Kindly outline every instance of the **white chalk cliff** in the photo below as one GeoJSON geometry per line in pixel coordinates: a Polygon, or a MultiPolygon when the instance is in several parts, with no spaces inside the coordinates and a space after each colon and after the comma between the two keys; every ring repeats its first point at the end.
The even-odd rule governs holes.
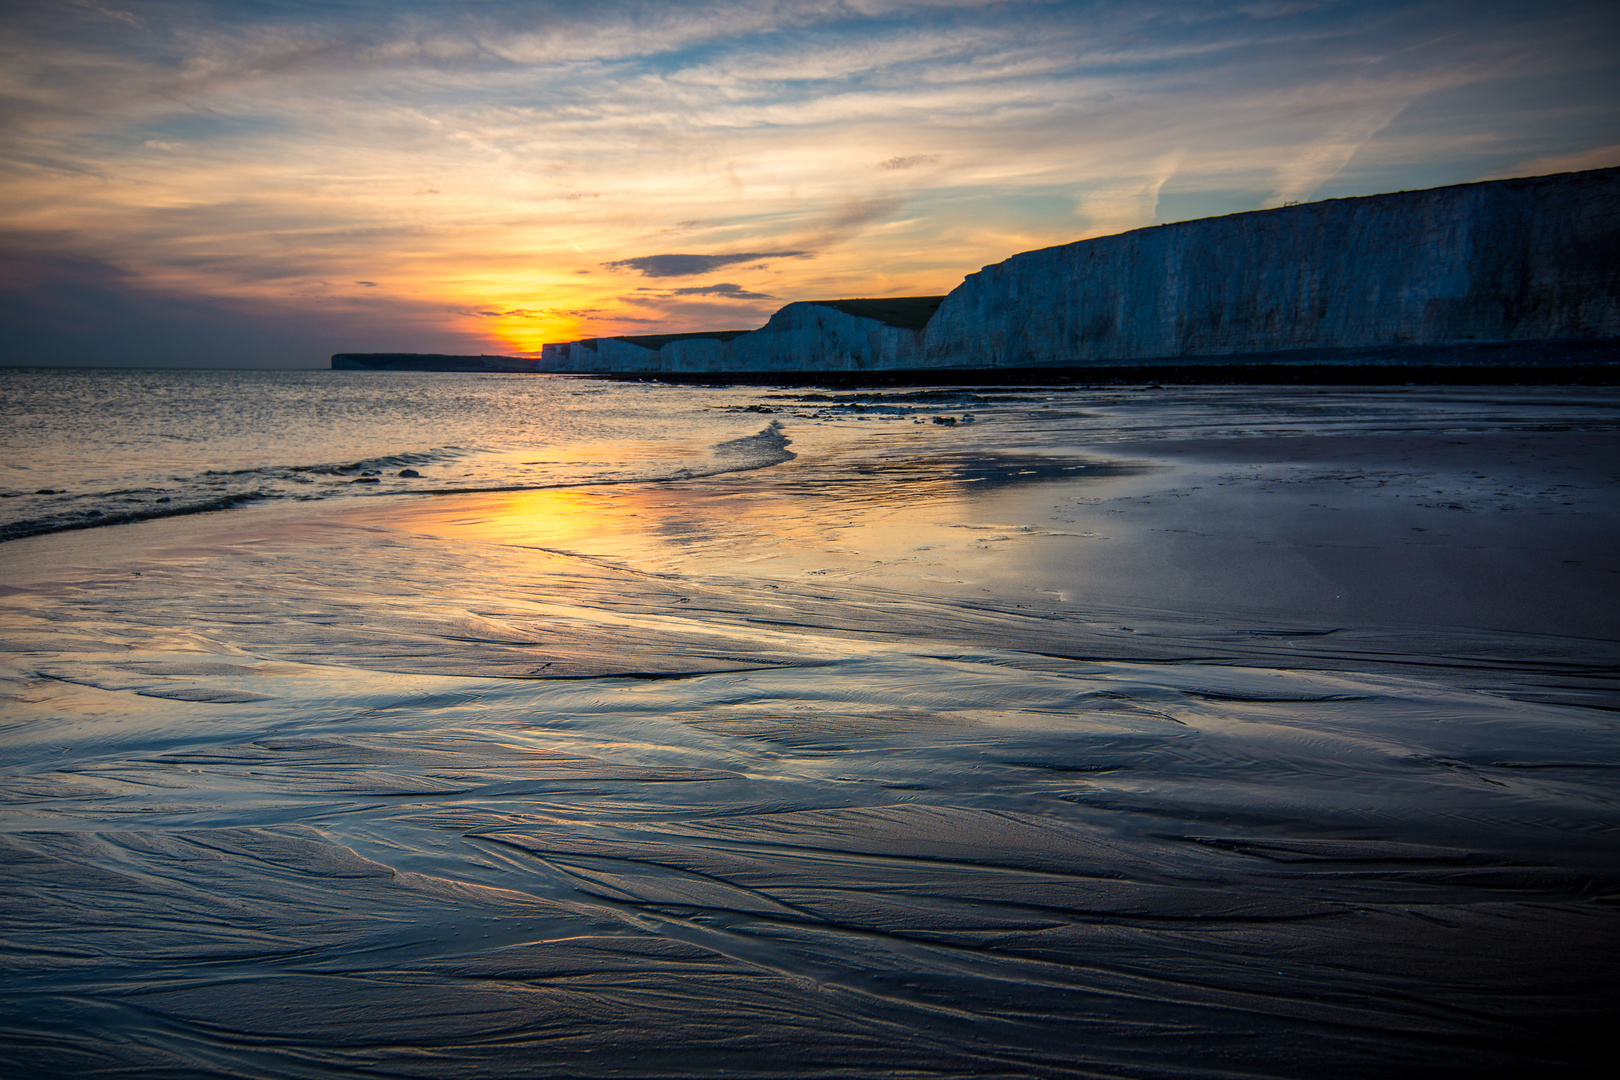
{"type": "Polygon", "coordinates": [[[1171,224],[1019,254],[971,275],[947,296],[924,329],[911,330],[814,302],[789,304],[761,328],[729,339],[678,339],[653,348],[612,337],[546,347],[538,367],[541,371],[635,373],[839,371],[1235,362],[1241,359],[1377,362],[1373,352],[1401,347],[1620,339],[1620,168],[1336,200],[1171,224]]]}
{"type": "Polygon", "coordinates": [[[687,338],[671,341],[655,349],[636,343],[634,339],[602,338],[545,346],[538,370],[561,372],[645,372],[652,373],[890,370],[923,367],[923,332],[890,325],[878,319],[851,315],[823,303],[801,302],[788,305],[775,313],[763,328],[723,341],[712,338],[687,338]]]}

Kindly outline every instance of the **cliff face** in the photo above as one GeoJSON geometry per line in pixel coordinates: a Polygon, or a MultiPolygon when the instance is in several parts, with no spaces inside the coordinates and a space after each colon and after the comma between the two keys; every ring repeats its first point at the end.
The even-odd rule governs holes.
{"type": "Polygon", "coordinates": [[[926,366],[1091,365],[1309,350],[1620,337],[1620,168],[1316,203],[1167,225],[1017,255],[970,276],[948,296],[926,330],[926,366]]]}
{"type": "Polygon", "coordinates": [[[624,372],[667,373],[801,371],[850,371],[923,367],[923,332],[894,326],[879,320],[850,314],[827,305],[805,302],[790,304],[775,313],[763,328],[724,341],[711,338],[674,339],[654,350],[625,340],[606,338],[544,347],[540,370],[560,372],[624,372]]]}
{"type": "Polygon", "coordinates": [[[1620,168],[1330,201],[1165,225],[1016,255],[966,278],[919,331],[816,302],[789,304],[760,329],[730,338],[677,338],[656,349],[613,338],[546,347],[540,370],[580,372],[748,372],[1209,363],[1255,354],[1286,363],[1291,352],[1314,362],[1366,361],[1369,350],[1507,342],[1620,340],[1620,168]]]}

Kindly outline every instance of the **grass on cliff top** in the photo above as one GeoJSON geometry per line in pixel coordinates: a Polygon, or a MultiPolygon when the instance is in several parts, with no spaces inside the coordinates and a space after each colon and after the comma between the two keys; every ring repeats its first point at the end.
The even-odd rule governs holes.
{"type": "MultiPolygon", "coordinates": [[[[912,330],[922,330],[942,302],[945,296],[921,296],[863,299],[816,300],[809,303],[833,308],[853,316],[874,319],[896,327],[912,330]]],[[[615,339],[653,350],[674,341],[696,339],[714,339],[726,342],[750,330],[714,331],[626,336],[616,336],[615,339]]]]}
{"type": "Polygon", "coordinates": [[[918,331],[925,326],[944,300],[945,296],[918,296],[869,299],[845,299],[812,301],[817,304],[834,308],[852,316],[875,319],[896,327],[918,331]]]}
{"type": "Polygon", "coordinates": [[[715,339],[721,341],[727,341],[750,331],[744,330],[726,330],[628,336],[616,336],[615,339],[650,349],[656,350],[673,341],[696,339],[715,339]]]}

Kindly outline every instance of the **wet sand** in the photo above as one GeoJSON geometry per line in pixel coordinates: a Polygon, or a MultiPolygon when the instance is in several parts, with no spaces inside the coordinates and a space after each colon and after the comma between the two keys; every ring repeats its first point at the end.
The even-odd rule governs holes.
{"type": "Polygon", "coordinates": [[[1598,1071],[1593,1040],[1617,1020],[1617,826],[1620,456],[1613,418],[1547,432],[1514,425],[1365,422],[1347,392],[1321,431],[1191,430],[1175,400],[1155,422],[1088,440],[1075,418],[975,404],[982,430],[889,429],[853,444],[783,418],[795,459],[763,471],[672,483],[243,510],[5,544],[4,964],[0,1033],[18,1067],[37,1074],[516,1076],[905,1075],[936,1076],[1339,1076],[1598,1071]]]}

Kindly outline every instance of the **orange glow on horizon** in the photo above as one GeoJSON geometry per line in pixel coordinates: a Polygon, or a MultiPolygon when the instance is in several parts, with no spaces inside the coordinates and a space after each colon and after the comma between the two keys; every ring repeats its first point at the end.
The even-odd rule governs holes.
{"type": "Polygon", "coordinates": [[[475,325],[464,325],[464,330],[497,343],[506,352],[521,355],[539,355],[544,345],[574,340],[587,335],[581,332],[582,324],[579,319],[566,317],[560,318],[528,319],[520,317],[504,317],[492,320],[480,318],[475,325]]]}

